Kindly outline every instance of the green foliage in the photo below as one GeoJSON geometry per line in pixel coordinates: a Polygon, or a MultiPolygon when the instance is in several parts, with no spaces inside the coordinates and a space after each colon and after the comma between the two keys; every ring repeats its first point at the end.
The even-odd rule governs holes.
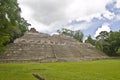
{"type": "Polygon", "coordinates": [[[61,30],[57,30],[58,33],[60,34],[64,34],[68,36],[70,36],[81,42],[83,42],[83,36],[84,36],[82,32],[79,30],[75,31],[69,30],[71,29],[62,28],[61,30]]]}
{"type": "Polygon", "coordinates": [[[46,80],[119,80],[120,78],[120,69],[119,71],[120,64],[120,60],[101,60],[97,61],[93,61],[83,62],[60,63],[6,63],[8,64],[1,63],[0,66],[0,80],[35,80],[37,79],[32,76],[33,72],[34,73],[38,74],[46,80]]]}
{"type": "Polygon", "coordinates": [[[111,53],[109,54],[113,55],[116,54],[114,55],[119,55],[118,52],[119,54],[120,42],[120,31],[116,32],[110,32],[110,33],[109,37],[106,39],[107,43],[108,41],[110,45],[107,45],[107,47],[108,47],[110,51],[106,53],[111,53]],[[115,54],[113,54],[113,53],[114,53],[115,54]]]}
{"type": "Polygon", "coordinates": [[[9,44],[10,38],[9,40],[9,36],[5,35],[7,36],[1,36],[0,39],[0,53],[5,52],[5,47],[3,46],[7,44],[8,42],[9,44]]]}
{"type": "Polygon", "coordinates": [[[104,52],[111,56],[116,56],[120,55],[120,49],[119,51],[120,45],[120,31],[116,32],[109,32],[109,33],[105,31],[101,32],[97,37],[97,40],[96,44],[97,48],[98,48],[104,52]]]}
{"type": "Polygon", "coordinates": [[[96,40],[94,40],[90,37],[92,36],[88,36],[87,40],[85,40],[85,43],[89,43],[95,46],[97,46],[95,47],[102,51],[106,53],[107,55],[112,56],[120,56],[120,31],[112,32],[112,31],[108,33],[107,31],[103,31],[101,32],[100,33],[96,38],[96,40]]]}
{"type": "Polygon", "coordinates": [[[117,54],[120,55],[120,46],[116,51],[117,54]]]}
{"type": "Polygon", "coordinates": [[[92,39],[91,35],[89,35],[87,39],[86,38],[85,43],[89,43],[95,46],[96,41],[92,39]]]}
{"type": "Polygon", "coordinates": [[[25,19],[24,21],[24,17],[23,19],[20,14],[21,10],[18,5],[17,0],[0,0],[0,52],[4,52],[5,51],[5,47],[4,46],[9,43],[15,41],[13,40],[23,35],[25,31],[29,30],[28,29],[27,26],[31,25],[30,24],[29,25],[25,19]]]}
{"type": "Polygon", "coordinates": [[[57,31],[59,34],[63,34],[73,37],[74,33],[75,32],[69,29],[63,28],[61,30],[57,30],[57,31]]]}
{"type": "Polygon", "coordinates": [[[79,30],[78,30],[74,32],[74,36],[73,37],[80,42],[83,42],[83,36],[84,36],[82,32],[79,30]]]}
{"type": "Polygon", "coordinates": [[[5,48],[1,42],[0,45],[0,55],[3,51],[4,53],[6,49],[5,48]]]}
{"type": "Polygon", "coordinates": [[[103,45],[105,44],[105,40],[108,36],[109,33],[106,31],[102,31],[102,33],[101,31],[97,37],[96,36],[97,42],[96,41],[97,45],[96,43],[97,47],[98,48],[103,51],[103,45]]]}

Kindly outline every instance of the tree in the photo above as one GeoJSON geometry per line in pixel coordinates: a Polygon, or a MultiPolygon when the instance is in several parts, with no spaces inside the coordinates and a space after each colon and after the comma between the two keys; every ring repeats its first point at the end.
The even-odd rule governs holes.
{"type": "Polygon", "coordinates": [[[89,35],[87,39],[86,38],[85,43],[89,43],[95,46],[95,43],[96,41],[92,39],[91,35],[89,35]]]}
{"type": "Polygon", "coordinates": [[[75,32],[69,29],[63,28],[61,30],[57,30],[57,32],[60,34],[62,34],[73,37],[74,33],[75,32]]]}
{"type": "Polygon", "coordinates": [[[25,31],[26,32],[28,29],[27,27],[31,24],[27,23],[27,21],[23,18],[22,18],[20,14],[21,12],[21,10],[18,5],[17,0],[0,0],[0,52],[5,51],[5,50],[4,46],[11,42],[15,41],[13,40],[23,35],[25,31]]]}
{"type": "Polygon", "coordinates": [[[120,31],[116,32],[118,31],[114,32],[110,31],[112,32],[108,32],[110,33],[103,31],[105,32],[102,32],[97,36],[96,47],[104,52],[108,55],[112,56],[116,56],[120,55],[120,31]]]}
{"type": "Polygon", "coordinates": [[[103,46],[105,42],[105,39],[107,39],[109,35],[110,34],[106,31],[101,31],[97,37],[96,36],[97,42],[96,43],[96,47],[103,51],[103,46]]]}
{"type": "Polygon", "coordinates": [[[97,37],[95,38],[98,40],[105,40],[107,37],[108,39],[109,33],[106,31],[101,31],[97,37]]]}
{"type": "Polygon", "coordinates": [[[75,33],[73,37],[80,42],[83,42],[83,36],[84,36],[82,32],[79,30],[78,30],[73,33],[75,33]]]}
{"type": "Polygon", "coordinates": [[[120,31],[116,32],[110,32],[110,36],[105,40],[111,44],[107,46],[109,47],[109,51],[106,53],[109,53],[111,55],[120,55],[119,53],[120,47],[120,31]]]}
{"type": "Polygon", "coordinates": [[[61,30],[57,30],[58,33],[61,34],[62,34],[73,37],[75,39],[81,42],[83,41],[83,36],[84,36],[82,32],[79,30],[75,31],[69,30],[71,29],[62,28],[61,30]]]}

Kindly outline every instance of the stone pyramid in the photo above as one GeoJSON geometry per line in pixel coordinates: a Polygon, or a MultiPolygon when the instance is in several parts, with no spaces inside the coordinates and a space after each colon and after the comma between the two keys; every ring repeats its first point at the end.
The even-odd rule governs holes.
{"type": "Polygon", "coordinates": [[[81,43],[77,41],[73,38],[65,35],[55,35],[51,36],[47,34],[39,33],[33,29],[33,30],[30,31],[25,33],[24,36],[21,37],[15,40],[14,43],[12,43],[6,46],[7,50],[3,56],[4,57],[1,57],[0,61],[30,61],[47,62],[62,62],[67,61],[71,62],[72,61],[76,61],[91,60],[102,59],[108,57],[105,54],[98,50],[93,46],[89,44],[83,43],[81,43]]]}

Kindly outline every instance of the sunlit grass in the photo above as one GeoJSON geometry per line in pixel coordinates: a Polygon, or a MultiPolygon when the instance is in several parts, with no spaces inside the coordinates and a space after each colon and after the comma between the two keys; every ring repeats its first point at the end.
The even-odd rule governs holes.
{"type": "Polygon", "coordinates": [[[120,60],[103,60],[99,61],[95,61],[81,62],[69,62],[61,63],[6,63],[8,64],[2,63],[0,65],[0,80],[37,80],[31,75],[34,73],[41,75],[43,77],[47,80],[120,80],[120,60]]]}

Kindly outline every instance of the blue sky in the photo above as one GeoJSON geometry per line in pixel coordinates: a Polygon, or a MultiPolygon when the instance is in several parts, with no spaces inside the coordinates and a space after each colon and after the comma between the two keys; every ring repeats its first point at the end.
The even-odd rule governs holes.
{"type": "Polygon", "coordinates": [[[30,28],[33,27],[37,29],[37,31],[45,33],[52,34],[56,33],[57,30],[63,28],[67,28],[73,30],[80,30],[84,33],[85,39],[88,35],[92,35],[93,39],[94,38],[102,31],[116,31],[120,30],[120,0],[33,0],[18,0],[21,8],[22,10],[22,14],[21,14],[32,26],[28,27],[30,28]]]}

